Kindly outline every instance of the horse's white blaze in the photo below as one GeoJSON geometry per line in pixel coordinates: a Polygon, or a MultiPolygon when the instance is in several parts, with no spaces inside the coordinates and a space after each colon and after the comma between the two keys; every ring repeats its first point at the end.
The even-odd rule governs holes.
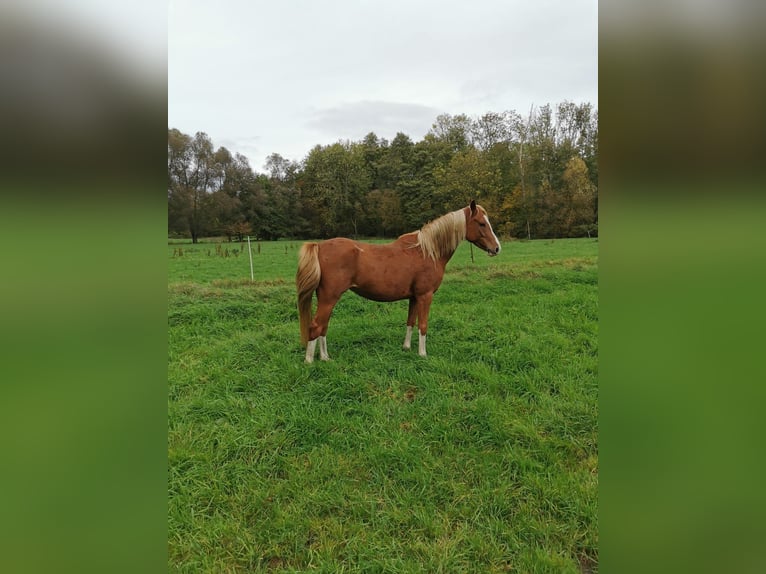
{"type": "Polygon", "coordinates": [[[485,215],[485,219],[486,223],[489,228],[490,232],[491,232],[494,239],[495,240],[498,247],[498,253],[500,252],[501,248],[499,240],[493,230],[490,222],[488,216],[485,215]]]}
{"type": "Polygon", "coordinates": [[[305,360],[306,363],[312,363],[314,359],[315,350],[317,341],[317,338],[308,342],[307,345],[305,360]]]}
{"type": "Polygon", "coordinates": [[[405,338],[404,342],[403,347],[405,350],[409,350],[411,347],[411,340],[413,327],[411,326],[407,326],[405,338]]]}
{"type": "Polygon", "coordinates": [[[319,338],[320,356],[320,360],[326,361],[330,359],[328,354],[327,347],[326,336],[320,336],[319,338]]]}
{"type": "Polygon", "coordinates": [[[426,355],[426,335],[423,334],[419,332],[419,355],[425,357],[426,355]]]}

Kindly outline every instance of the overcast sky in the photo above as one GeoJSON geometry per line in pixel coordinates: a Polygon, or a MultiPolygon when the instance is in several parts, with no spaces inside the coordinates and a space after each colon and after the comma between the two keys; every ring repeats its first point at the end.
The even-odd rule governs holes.
{"type": "Polygon", "coordinates": [[[476,115],[513,110],[526,114],[532,106],[565,101],[597,103],[597,0],[478,0],[449,2],[442,0],[218,0],[170,0],[168,19],[168,125],[190,135],[204,130],[215,144],[246,155],[254,169],[262,172],[266,156],[276,152],[291,160],[301,160],[316,144],[327,145],[342,139],[359,140],[371,131],[390,140],[401,130],[416,141],[424,137],[439,113],[476,115]]]}

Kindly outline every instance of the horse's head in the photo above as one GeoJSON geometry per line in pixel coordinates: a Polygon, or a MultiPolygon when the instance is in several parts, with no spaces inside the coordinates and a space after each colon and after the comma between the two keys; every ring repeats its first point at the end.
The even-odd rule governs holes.
{"type": "Polygon", "coordinates": [[[485,209],[472,200],[467,212],[466,233],[466,240],[467,240],[486,252],[491,256],[497,255],[501,249],[499,241],[492,229],[485,209]]]}

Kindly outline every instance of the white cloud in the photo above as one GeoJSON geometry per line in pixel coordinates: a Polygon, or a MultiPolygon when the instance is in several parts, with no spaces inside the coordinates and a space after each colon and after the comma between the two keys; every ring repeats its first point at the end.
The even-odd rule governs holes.
{"type": "Polygon", "coordinates": [[[360,101],[356,102],[344,103],[334,107],[316,110],[307,124],[324,137],[360,140],[369,132],[373,132],[380,137],[391,139],[400,131],[414,138],[420,138],[428,131],[436,117],[440,113],[438,109],[418,104],[372,101],[360,101]]]}

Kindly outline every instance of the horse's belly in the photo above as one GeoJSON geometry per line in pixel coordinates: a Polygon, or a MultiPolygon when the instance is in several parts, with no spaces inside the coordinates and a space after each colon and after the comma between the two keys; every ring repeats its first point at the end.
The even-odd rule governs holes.
{"type": "Polygon", "coordinates": [[[409,298],[410,294],[409,289],[401,287],[393,287],[389,288],[381,287],[371,288],[366,286],[352,285],[350,289],[355,293],[365,298],[376,301],[383,302],[389,302],[409,298]]]}
{"type": "Polygon", "coordinates": [[[421,260],[409,252],[389,246],[382,246],[361,244],[357,253],[357,264],[350,289],[359,295],[372,300],[384,302],[395,301],[410,298],[413,294],[413,289],[417,282],[417,278],[421,273],[421,260]]]}

